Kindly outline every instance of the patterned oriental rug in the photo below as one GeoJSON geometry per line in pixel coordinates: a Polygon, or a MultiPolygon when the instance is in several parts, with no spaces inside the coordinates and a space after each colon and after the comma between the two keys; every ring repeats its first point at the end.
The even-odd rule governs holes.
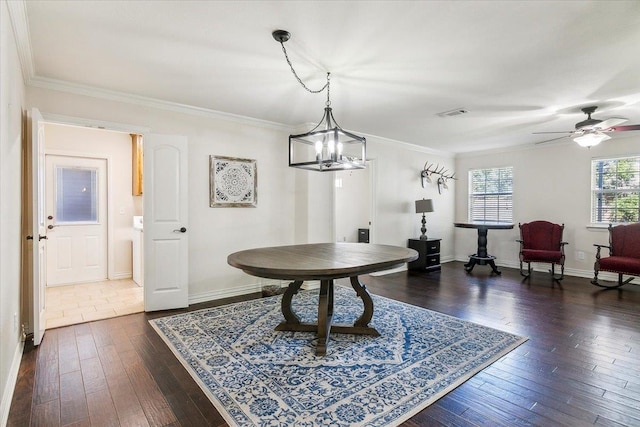
{"type": "MultiPolygon", "coordinates": [[[[525,341],[525,338],[372,294],[375,310],[371,325],[381,333],[380,337],[332,333],[325,357],[315,356],[315,334],[306,332],[277,332],[273,329],[283,320],[280,304],[281,295],[156,319],[150,322],[231,426],[396,426],[408,419],[525,341]]],[[[362,302],[351,288],[335,287],[334,323],[353,323],[362,312],[362,302]]],[[[303,322],[316,322],[318,291],[304,291],[293,297],[293,309],[303,322]]]]}

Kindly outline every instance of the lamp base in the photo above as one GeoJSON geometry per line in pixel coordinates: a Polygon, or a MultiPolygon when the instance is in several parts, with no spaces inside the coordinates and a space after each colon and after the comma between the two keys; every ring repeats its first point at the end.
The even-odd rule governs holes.
{"type": "Polygon", "coordinates": [[[426,220],[425,215],[423,212],[421,224],[422,222],[421,233],[422,233],[419,239],[422,240],[427,240],[426,230],[427,232],[426,225],[426,220]]]}

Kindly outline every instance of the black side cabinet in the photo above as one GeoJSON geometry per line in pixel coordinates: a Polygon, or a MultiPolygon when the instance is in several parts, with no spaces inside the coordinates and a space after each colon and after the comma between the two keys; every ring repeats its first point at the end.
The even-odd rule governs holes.
{"type": "Polygon", "coordinates": [[[425,240],[415,239],[408,239],[408,247],[417,251],[419,255],[418,259],[408,263],[408,269],[412,270],[429,271],[441,271],[440,258],[440,243],[441,239],[429,239],[425,240]]]}

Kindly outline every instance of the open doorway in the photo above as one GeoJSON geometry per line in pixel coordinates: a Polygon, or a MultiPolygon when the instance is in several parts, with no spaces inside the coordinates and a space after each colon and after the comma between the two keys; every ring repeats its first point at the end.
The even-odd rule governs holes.
{"type": "Polygon", "coordinates": [[[45,177],[45,212],[48,231],[45,308],[46,329],[144,311],[142,280],[138,285],[133,279],[133,270],[142,263],[134,259],[133,241],[141,238],[143,201],[141,192],[134,194],[135,139],[129,133],[46,122],[44,144],[47,167],[45,177]]]}
{"type": "Polygon", "coordinates": [[[374,243],[374,212],[373,208],[374,164],[373,160],[367,160],[367,169],[358,169],[339,171],[335,171],[334,212],[335,241],[340,242],[374,243]]]}

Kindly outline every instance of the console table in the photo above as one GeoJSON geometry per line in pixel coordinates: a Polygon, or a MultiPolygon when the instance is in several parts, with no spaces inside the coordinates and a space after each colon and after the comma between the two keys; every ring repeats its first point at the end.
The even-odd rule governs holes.
{"type": "Polygon", "coordinates": [[[471,272],[476,264],[481,265],[490,265],[494,273],[499,275],[502,273],[495,264],[495,256],[489,255],[487,252],[487,235],[489,229],[512,229],[515,225],[512,223],[475,221],[473,222],[464,222],[454,223],[455,227],[464,228],[472,228],[477,229],[478,240],[477,241],[477,252],[469,256],[469,262],[463,265],[467,272],[471,272]]]}
{"type": "Polygon", "coordinates": [[[365,286],[359,280],[358,275],[399,267],[418,258],[418,253],[412,249],[386,245],[357,243],[321,243],[252,249],[234,253],[228,256],[227,263],[251,275],[267,278],[285,280],[292,280],[282,298],[281,307],[285,320],[275,328],[279,331],[298,331],[317,332],[318,339],[316,350],[316,355],[325,355],[330,332],[373,335],[378,336],[378,331],[368,325],[373,315],[373,301],[365,286]],[[351,325],[332,325],[333,309],[334,279],[349,277],[352,287],[363,301],[364,309],[362,315],[351,325]],[[305,280],[320,280],[320,288],[317,323],[303,323],[291,309],[292,297],[297,293],[305,280]]]}

